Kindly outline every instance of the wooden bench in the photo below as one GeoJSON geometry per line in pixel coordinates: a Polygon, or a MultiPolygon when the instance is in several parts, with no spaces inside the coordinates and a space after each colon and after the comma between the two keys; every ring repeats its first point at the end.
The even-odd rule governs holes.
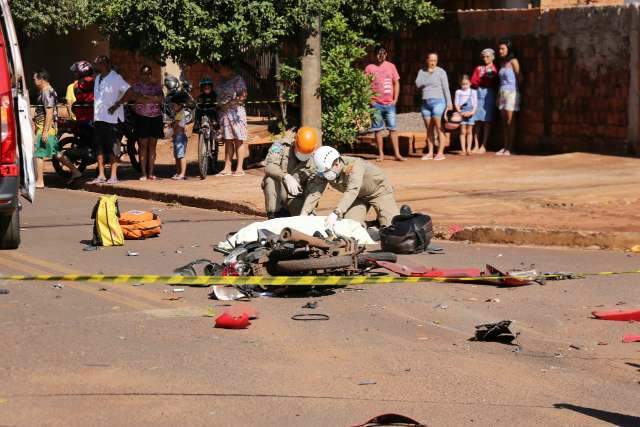
{"type": "MultiPolygon", "coordinates": [[[[397,132],[399,148],[402,155],[409,156],[414,156],[416,157],[422,155],[417,151],[425,149],[427,145],[426,140],[426,134],[423,132],[397,132]]],[[[376,146],[375,136],[372,134],[358,136],[358,143],[376,146]]],[[[390,138],[386,135],[383,139],[384,143],[384,153],[393,153],[390,138]]]]}

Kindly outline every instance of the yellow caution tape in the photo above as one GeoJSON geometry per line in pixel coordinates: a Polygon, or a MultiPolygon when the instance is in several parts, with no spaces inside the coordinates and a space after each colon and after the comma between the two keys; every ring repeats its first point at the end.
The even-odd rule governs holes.
{"type": "Polygon", "coordinates": [[[61,275],[0,275],[0,280],[13,281],[42,281],[75,282],[107,282],[117,284],[140,283],[161,283],[172,285],[206,286],[215,285],[249,285],[272,286],[335,286],[389,284],[439,282],[456,282],[499,281],[507,279],[533,280],[548,279],[583,278],[589,276],[602,276],[640,274],[640,270],[631,270],[618,272],[576,273],[558,273],[544,274],[527,277],[497,276],[462,277],[458,278],[444,277],[428,277],[364,276],[192,276],[170,275],[79,275],[75,274],[61,275]]]}

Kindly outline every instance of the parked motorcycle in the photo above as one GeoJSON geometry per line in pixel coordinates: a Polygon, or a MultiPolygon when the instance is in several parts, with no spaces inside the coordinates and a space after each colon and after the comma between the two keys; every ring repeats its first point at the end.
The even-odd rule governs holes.
{"type": "Polygon", "coordinates": [[[179,79],[174,76],[169,74],[165,74],[164,85],[166,92],[162,108],[163,112],[164,133],[166,138],[172,138],[172,124],[175,118],[175,112],[172,105],[178,103],[184,105],[185,120],[186,124],[193,123],[195,103],[191,95],[192,85],[187,79],[179,79]]]}
{"type": "MultiPolygon", "coordinates": [[[[79,123],[78,121],[68,118],[58,118],[58,149],[59,155],[65,155],[81,173],[89,166],[97,162],[93,141],[93,126],[89,123],[79,123]]],[[[129,107],[125,107],[125,122],[119,124],[118,128],[121,142],[121,153],[120,157],[127,154],[132,167],[139,172],[141,168],[139,163],[137,147],[137,137],[135,132],[134,119],[133,113],[129,107]]],[[[52,159],[52,164],[58,175],[67,178],[71,177],[71,173],[60,161],[55,155],[52,159]]]]}

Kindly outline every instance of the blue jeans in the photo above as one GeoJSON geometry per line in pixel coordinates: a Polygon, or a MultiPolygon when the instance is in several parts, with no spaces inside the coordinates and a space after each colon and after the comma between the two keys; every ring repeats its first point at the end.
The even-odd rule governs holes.
{"type": "Polygon", "coordinates": [[[387,130],[396,130],[396,109],[395,105],[389,104],[389,105],[374,103],[373,107],[374,111],[372,119],[372,126],[370,131],[374,132],[384,130],[386,125],[387,130]]]}
{"type": "Polygon", "coordinates": [[[174,155],[176,159],[181,159],[185,157],[185,155],[188,139],[184,133],[180,133],[173,136],[173,143],[174,155]]]}
{"type": "Polygon", "coordinates": [[[445,99],[440,99],[430,98],[422,101],[421,110],[423,118],[442,118],[447,105],[445,99]]]}

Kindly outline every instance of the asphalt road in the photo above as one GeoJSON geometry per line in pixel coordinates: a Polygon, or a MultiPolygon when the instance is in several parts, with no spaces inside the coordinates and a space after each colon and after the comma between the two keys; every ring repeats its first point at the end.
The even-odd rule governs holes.
{"type": "MultiPolygon", "coordinates": [[[[209,312],[220,313],[226,304],[207,298],[208,288],[189,288],[177,295],[166,285],[67,283],[59,290],[50,283],[0,283],[10,294],[0,296],[0,426],[83,426],[98,425],[121,426],[347,426],[361,423],[378,414],[393,412],[410,416],[430,426],[539,426],[640,425],[640,344],[621,344],[623,333],[640,333],[638,323],[596,321],[589,316],[593,309],[640,307],[639,276],[615,276],[556,282],[513,289],[467,284],[387,285],[350,288],[317,298],[260,298],[250,302],[261,314],[247,330],[215,330],[209,312]],[[477,324],[512,319],[520,347],[467,341],[477,324]],[[309,300],[319,301],[315,312],[330,315],[330,321],[298,322],[289,319],[309,300]]],[[[175,268],[197,258],[219,259],[210,246],[252,219],[233,214],[121,198],[121,209],[155,209],[165,222],[162,237],[84,253],[84,241],[91,238],[91,210],[98,196],[91,193],[48,189],[39,193],[36,204],[24,207],[23,244],[20,250],[0,253],[0,273],[132,273],[169,274],[175,268]],[[140,252],[138,257],[126,256],[129,250],[140,252]]],[[[403,257],[403,261],[443,267],[482,267],[486,262],[502,268],[534,266],[541,271],[608,271],[640,268],[640,256],[618,252],[531,248],[441,243],[447,254],[403,257]]]]}

